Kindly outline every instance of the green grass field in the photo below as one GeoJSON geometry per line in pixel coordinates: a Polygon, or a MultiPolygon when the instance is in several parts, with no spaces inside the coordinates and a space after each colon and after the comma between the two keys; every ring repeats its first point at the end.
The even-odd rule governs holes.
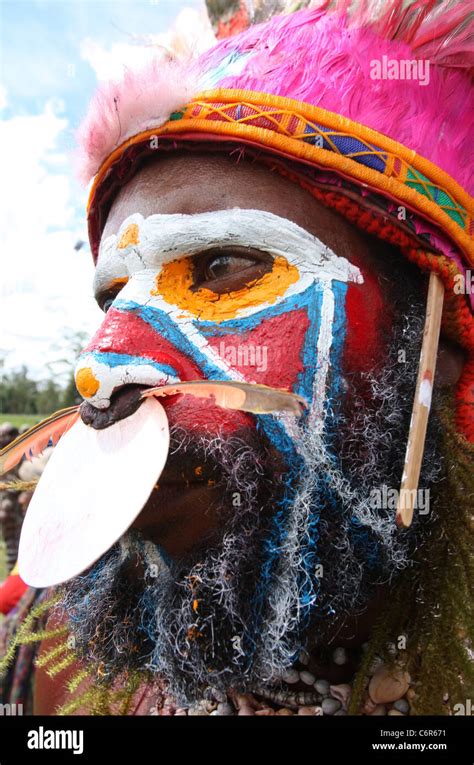
{"type": "Polygon", "coordinates": [[[15,427],[20,427],[25,424],[32,426],[43,419],[48,415],[14,414],[8,414],[0,413],[0,425],[4,422],[8,422],[12,423],[15,427]]]}

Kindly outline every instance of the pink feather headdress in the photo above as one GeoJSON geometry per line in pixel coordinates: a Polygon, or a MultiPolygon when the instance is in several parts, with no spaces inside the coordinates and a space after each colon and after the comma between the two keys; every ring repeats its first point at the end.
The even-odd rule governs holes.
{"type": "MultiPolygon", "coordinates": [[[[467,284],[474,265],[474,218],[472,145],[474,118],[473,70],[474,22],[468,3],[457,0],[413,0],[402,3],[397,0],[318,0],[305,9],[273,18],[220,41],[196,59],[179,60],[161,55],[140,72],[129,71],[121,82],[106,84],[94,99],[80,131],[80,173],[85,182],[94,177],[88,208],[90,246],[96,258],[106,216],[119,189],[156,150],[173,150],[182,146],[228,151],[237,146],[305,187],[324,204],[333,206],[355,224],[397,245],[404,255],[424,269],[437,272],[445,284],[444,328],[447,335],[460,342],[470,355],[458,388],[460,429],[474,439],[474,422],[472,415],[474,372],[474,323],[469,301],[474,305],[474,294],[457,294],[453,285],[459,276],[467,284]]],[[[252,20],[245,13],[239,16],[239,26],[252,20]]],[[[255,0],[255,5],[265,5],[265,0],[255,0]]]]}
{"type": "Polygon", "coordinates": [[[139,71],[128,71],[122,81],[106,83],[96,94],[79,132],[79,170],[82,180],[87,182],[95,175],[106,158],[127,139],[149,128],[161,126],[173,112],[184,106],[202,91],[211,87],[249,90],[288,97],[335,112],[383,133],[429,159],[450,174],[468,191],[473,191],[473,165],[467,160],[472,149],[474,117],[474,98],[471,79],[474,63],[474,24],[468,3],[449,0],[402,3],[398,1],[362,0],[356,3],[340,0],[336,2],[320,2],[313,8],[275,17],[264,25],[255,25],[237,36],[225,39],[195,60],[180,61],[157,54],[157,60],[139,71]],[[423,60],[429,62],[429,81],[425,86],[414,80],[371,78],[371,61],[391,61],[423,60]]]}

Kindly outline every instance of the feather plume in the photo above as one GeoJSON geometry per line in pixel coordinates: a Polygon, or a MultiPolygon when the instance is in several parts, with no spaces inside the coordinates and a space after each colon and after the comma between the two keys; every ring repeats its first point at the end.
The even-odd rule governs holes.
{"type": "Polygon", "coordinates": [[[264,26],[255,25],[236,37],[226,38],[202,56],[199,63],[206,86],[257,91],[291,98],[320,107],[361,123],[390,137],[430,160],[447,172],[471,193],[474,188],[472,163],[465,161],[470,156],[474,122],[474,95],[470,76],[473,63],[474,17],[469,3],[451,0],[401,3],[397,0],[358,0],[350,3],[338,2],[319,2],[304,10],[275,17],[264,26]],[[422,59],[429,65],[429,75],[422,85],[415,79],[375,79],[372,75],[372,61],[382,61],[383,57],[396,63],[422,59]]]}
{"type": "Polygon", "coordinates": [[[249,412],[256,414],[261,414],[279,411],[287,411],[299,416],[308,404],[301,396],[282,390],[259,384],[224,381],[207,381],[197,380],[151,388],[143,392],[142,398],[153,396],[159,397],[173,395],[179,393],[192,395],[199,398],[212,398],[217,405],[224,408],[249,412]]]}
{"type": "Polygon", "coordinates": [[[72,426],[79,416],[79,406],[73,406],[56,412],[52,415],[31,428],[0,451],[0,476],[12,469],[25,457],[29,460],[38,455],[49,445],[55,445],[66,431],[72,426]]]}
{"type": "Polygon", "coordinates": [[[157,59],[148,63],[143,69],[135,71],[129,68],[120,82],[110,81],[101,86],[91,101],[88,112],[77,133],[78,149],[76,156],[76,164],[79,180],[85,183],[96,173],[101,163],[118,146],[132,136],[147,129],[157,128],[167,120],[172,112],[184,106],[192,97],[198,88],[196,79],[186,61],[181,61],[172,55],[166,57],[157,54],[157,59]]]}
{"type": "Polygon", "coordinates": [[[318,106],[363,124],[387,135],[437,164],[469,191],[473,190],[472,165],[466,158],[470,156],[474,121],[474,98],[469,75],[473,72],[474,21],[470,2],[456,0],[408,0],[318,0],[305,9],[274,17],[264,25],[256,24],[235,36],[223,39],[196,59],[165,61],[161,58],[141,72],[128,71],[122,82],[105,84],[94,100],[79,135],[81,147],[81,177],[87,182],[111,152],[128,138],[144,129],[160,126],[173,111],[183,106],[205,88],[245,89],[284,96],[318,106]],[[421,87],[418,82],[392,79],[380,80],[371,78],[371,62],[384,56],[396,61],[422,59],[429,62],[429,81],[421,87]]]}

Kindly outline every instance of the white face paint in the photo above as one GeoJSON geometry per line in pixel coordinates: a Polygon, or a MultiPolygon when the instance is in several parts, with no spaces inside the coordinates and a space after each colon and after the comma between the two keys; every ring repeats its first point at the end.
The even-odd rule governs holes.
{"type": "Polygon", "coordinates": [[[215,247],[241,246],[258,249],[274,256],[281,256],[301,269],[301,273],[322,281],[351,281],[362,283],[363,279],[359,269],[344,258],[338,256],[316,237],[292,221],[269,212],[260,210],[236,208],[197,214],[157,214],[144,218],[140,213],[132,214],[123,221],[117,235],[111,235],[101,242],[94,285],[96,293],[106,288],[112,280],[122,277],[129,277],[144,270],[156,271],[166,263],[183,256],[194,255],[215,247]],[[138,242],[121,246],[125,233],[132,225],[137,227],[138,242]]]}
{"type": "Polygon", "coordinates": [[[430,410],[431,405],[432,393],[432,385],[429,379],[423,379],[420,386],[418,399],[420,404],[430,410]]]}
{"type": "MultiPolygon", "coordinates": [[[[101,244],[94,286],[97,294],[105,291],[117,280],[126,281],[112,307],[117,307],[123,315],[143,309],[165,318],[167,326],[162,328],[177,345],[178,353],[187,353],[201,370],[205,378],[272,383],[257,377],[254,370],[238,370],[228,361],[238,355],[219,351],[227,346],[222,340],[217,347],[210,340],[209,324],[213,322],[221,337],[225,337],[225,319],[215,316],[215,301],[203,302],[199,311],[188,309],[182,295],[158,290],[159,278],[170,264],[184,258],[198,257],[208,250],[219,248],[222,252],[235,246],[256,249],[287,264],[294,274],[282,290],[276,278],[267,291],[257,290],[258,284],[249,286],[245,300],[236,295],[233,303],[232,324],[241,320],[242,332],[246,321],[257,317],[263,321],[273,312],[289,308],[313,286],[322,298],[317,352],[319,361],[312,390],[299,391],[308,398],[318,398],[311,417],[314,422],[321,421],[333,337],[332,332],[335,308],[334,283],[363,282],[360,270],[346,259],[338,256],[316,237],[290,220],[266,211],[238,208],[197,214],[152,215],[146,218],[137,213],[124,220],[117,234],[107,237],[101,244]]],[[[109,355],[95,348],[82,354],[77,371],[87,368],[99,383],[98,389],[85,397],[97,408],[107,408],[114,389],[129,383],[159,385],[178,382],[181,378],[178,368],[170,370],[169,365],[150,365],[149,355],[138,348],[134,349],[132,361],[126,353],[121,364],[120,352],[121,326],[111,327],[106,318],[103,327],[107,336],[109,355]]],[[[95,339],[100,346],[102,327],[95,339]]],[[[156,328],[158,348],[161,328],[156,328]]]]}

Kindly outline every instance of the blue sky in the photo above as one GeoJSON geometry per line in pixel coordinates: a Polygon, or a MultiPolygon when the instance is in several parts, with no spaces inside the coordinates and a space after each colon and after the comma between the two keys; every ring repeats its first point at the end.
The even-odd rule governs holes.
{"type": "Polygon", "coordinates": [[[2,5],[2,80],[10,96],[6,115],[19,112],[38,113],[48,98],[61,98],[64,102],[67,115],[73,124],[77,124],[83,114],[97,81],[94,70],[81,54],[81,47],[88,37],[105,49],[118,42],[132,43],[134,36],[145,36],[166,31],[184,6],[202,8],[201,0],[159,0],[155,2],[136,0],[55,0],[32,2],[28,0],[3,0],[2,5]]]}
{"type": "Polygon", "coordinates": [[[1,210],[0,245],[2,253],[2,278],[0,286],[0,354],[8,368],[26,364],[39,379],[47,376],[46,364],[64,355],[65,349],[60,347],[65,329],[76,328],[92,334],[102,317],[92,298],[92,269],[90,253],[87,246],[76,252],[74,246],[78,239],[86,239],[85,212],[86,191],[75,180],[71,153],[74,148],[74,133],[100,80],[119,76],[122,65],[133,66],[149,55],[151,40],[166,44],[168,32],[176,26],[188,38],[199,28],[198,17],[205,23],[204,0],[55,0],[0,0],[1,21],[0,120],[0,141],[5,184],[1,210]]]}

